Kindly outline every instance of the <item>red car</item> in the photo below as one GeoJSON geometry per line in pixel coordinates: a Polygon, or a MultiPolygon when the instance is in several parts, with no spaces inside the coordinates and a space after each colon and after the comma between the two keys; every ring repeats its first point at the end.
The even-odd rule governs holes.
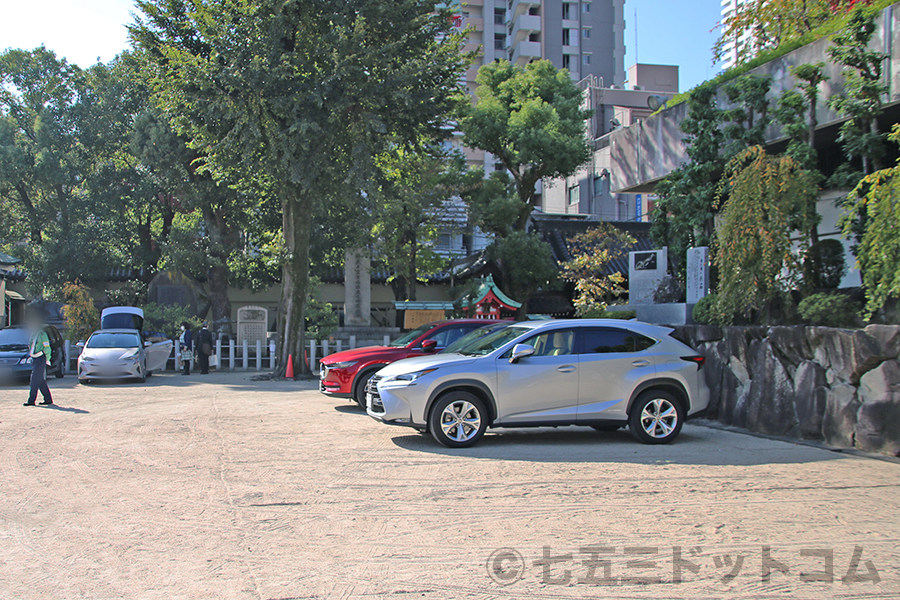
{"type": "Polygon", "coordinates": [[[360,406],[365,407],[365,386],[370,377],[386,365],[401,359],[439,352],[468,333],[497,321],[479,319],[463,319],[435,322],[424,325],[403,335],[388,346],[373,346],[354,349],[332,354],[322,359],[320,366],[320,392],[330,396],[354,399],[360,406]]]}

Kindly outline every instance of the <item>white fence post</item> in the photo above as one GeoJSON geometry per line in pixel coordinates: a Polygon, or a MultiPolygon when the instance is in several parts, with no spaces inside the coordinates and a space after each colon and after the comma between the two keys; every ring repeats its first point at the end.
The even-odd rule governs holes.
{"type": "Polygon", "coordinates": [[[222,340],[217,338],[216,342],[216,346],[215,350],[217,358],[217,364],[218,362],[217,370],[220,371],[224,370],[222,360],[222,340]]]}
{"type": "MultiPolygon", "coordinates": [[[[64,355],[65,359],[63,363],[62,369],[64,374],[69,372],[71,356],[70,353],[71,343],[69,340],[65,340],[64,345],[64,355]]],[[[0,301],[5,301],[5,299],[0,299],[0,301]]]]}
{"type": "Polygon", "coordinates": [[[340,339],[339,338],[336,342],[336,352],[339,353],[342,351],[342,340],[340,339]]]}
{"type": "Polygon", "coordinates": [[[269,352],[269,367],[271,370],[275,370],[276,356],[275,357],[276,350],[276,345],[274,341],[273,341],[268,344],[269,352]]]}
{"type": "Polygon", "coordinates": [[[262,370],[262,345],[260,340],[256,340],[256,370],[258,371],[262,370]]]}
{"type": "Polygon", "coordinates": [[[233,338],[229,340],[229,366],[230,370],[235,370],[235,342],[233,338]]]}
{"type": "Polygon", "coordinates": [[[181,345],[179,341],[175,341],[173,347],[174,357],[174,361],[175,369],[176,373],[181,371],[181,362],[180,358],[181,352],[181,345]]]}
{"type": "Polygon", "coordinates": [[[350,336],[349,345],[350,349],[355,349],[356,347],[356,338],[355,334],[350,336]]]}
{"type": "Polygon", "coordinates": [[[388,335],[384,335],[383,342],[384,340],[384,345],[386,346],[390,345],[390,336],[388,335]]]}
{"type": "Polygon", "coordinates": [[[316,373],[316,342],[313,338],[310,342],[309,367],[312,373],[316,373]]]}
{"type": "Polygon", "coordinates": [[[248,353],[248,340],[244,339],[242,345],[242,356],[243,370],[248,370],[249,367],[248,362],[249,358],[248,353]]]}
{"type": "Polygon", "coordinates": [[[327,340],[323,340],[322,343],[322,359],[330,354],[329,349],[329,343],[327,340]]]}

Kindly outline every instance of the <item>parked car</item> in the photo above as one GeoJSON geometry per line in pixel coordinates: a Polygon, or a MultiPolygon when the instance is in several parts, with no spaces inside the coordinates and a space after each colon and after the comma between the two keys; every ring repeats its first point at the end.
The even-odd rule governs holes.
{"type": "Polygon", "coordinates": [[[444,354],[456,353],[467,346],[483,338],[497,330],[514,324],[514,321],[492,321],[487,325],[473,330],[448,346],[439,353],[444,354]]]}
{"type": "MultiPolygon", "coordinates": [[[[33,366],[33,362],[29,350],[30,335],[28,330],[21,326],[14,326],[0,329],[0,380],[7,379],[26,379],[30,377],[33,366]]],[[[53,325],[45,325],[43,329],[47,333],[51,347],[51,362],[47,370],[47,374],[54,374],[58,379],[65,376],[65,353],[64,342],[58,330],[53,325]]]]}
{"type": "Polygon", "coordinates": [[[496,321],[477,319],[463,319],[428,323],[405,334],[387,346],[371,346],[343,351],[324,357],[320,363],[320,391],[326,395],[355,400],[362,408],[366,407],[366,383],[370,377],[386,365],[405,358],[434,354],[439,352],[474,330],[496,321]]]}
{"type": "Polygon", "coordinates": [[[135,329],[104,329],[93,332],[85,344],[78,360],[78,378],[81,383],[87,383],[93,380],[122,379],[133,379],[143,383],[155,370],[163,369],[171,352],[172,342],[162,343],[153,343],[142,339],[140,331],[135,329]]]}
{"type": "Polygon", "coordinates": [[[380,370],[367,384],[367,413],[386,424],[403,425],[427,431],[441,444],[450,447],[470,447],[482,437],[488,427],[513,427],[587,425],[603,431],[628,426],[635,439],[648,444],[670,443],[677,437],[685,420],[704,413],[709,401],[709,390],[699,372],[705,360],[692,349],[670,336],[672,329],[634,321],[594,319],[518,323],[496,331],[456,353],[419,357],[396,362],[380,370]]]}

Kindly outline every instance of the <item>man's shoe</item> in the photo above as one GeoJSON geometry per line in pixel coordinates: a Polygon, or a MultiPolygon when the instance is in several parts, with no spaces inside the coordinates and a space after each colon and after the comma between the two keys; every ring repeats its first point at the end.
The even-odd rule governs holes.
{"type": "Polygon", "coordinates": [[[52,400],[45,400],[41,402],[38,404],[42,406],[47,406],[52,405],[54,404],[52,400]]]}
{"type": "Polygon", "coordinates": [[[33,402],[27,402],[22,405],[24,406],[35,406],[35,403],[33,402]]]}

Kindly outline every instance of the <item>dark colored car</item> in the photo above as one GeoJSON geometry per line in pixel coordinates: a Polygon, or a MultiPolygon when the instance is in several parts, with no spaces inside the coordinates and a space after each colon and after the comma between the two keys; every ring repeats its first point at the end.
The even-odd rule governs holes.
{"type": "Polygon", "coordinates": [[[480,319],[462,319],[429,323],[405,334],[387,346],[373,346],[354,349],[332,354],[322,359],[320,366],[320,391],[327,395],[355,400],[360,406],[365,407],[365,390],[368,379],[383,367],[398,360],[440,352],[474,330],[481,328],[496,321],[480,319]]]}
{"type": "MultiPolygon", "coordinates": [[[[29,351],[30,334],[26,328],[19,326],[8,327],[0,330],[0,379],[26,379],[30,377],[33,366],[29,351]]],[[[44,330],[49,337],[51,348],[51,362],[47,370],[48,375],[53,373],[58,378],[64,377],[65,353],[63,340],[58,330],[53,325],[45,325],[44,330]]]]}

